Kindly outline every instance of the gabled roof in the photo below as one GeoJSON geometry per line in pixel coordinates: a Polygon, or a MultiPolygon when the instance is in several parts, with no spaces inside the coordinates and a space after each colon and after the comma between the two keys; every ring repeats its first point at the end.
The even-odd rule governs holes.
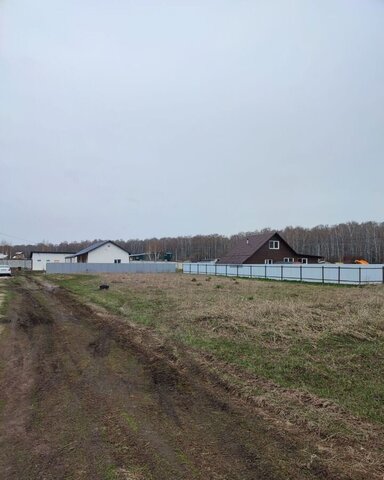
{"type": "Polygon", "coordinates": [[[72,258],[80,256],[88,253],[99,248],[104,245],[110,243],[114,245],[119,248],[125,252],[129,254],[129,252],[124,249],[111,240],[106,240],[108,241],[100,241],[93,244],[85,248],[74,254],[67,257],[68,258],[72,258]]]}
{"type": "Polygon", "coordinates": [[[61,254],[70,255],[74,253],[73,251],[69,252],[70,251],[34,251],[36,250],[32,251],[31,250],[29,258],[32,258],[32,255],[35,254],[61,254]]]}
{"type": "Polygon", "coordinates": [[[248,236],[242,239],[224,256],[219,259],[218,263],[242,264],[276,234],[280,235],[276,232],[267,232],[269,233],[248,236]]]}
{"type": "Polygon", "coordinates": [[[263,234],[253,235],[246,237],[242,238],[227,254],[219,259],[218,263],[227,264],[242,264],[251,256],[256,252],[267,242],[273,237],[277,235],[281,241],[288,245],[291,249],[297,256],[307,257],[324,258],[316,255],[301,254],[297,253],[279,233],[275,231],[276,232],[268,232],[263,234]]]}

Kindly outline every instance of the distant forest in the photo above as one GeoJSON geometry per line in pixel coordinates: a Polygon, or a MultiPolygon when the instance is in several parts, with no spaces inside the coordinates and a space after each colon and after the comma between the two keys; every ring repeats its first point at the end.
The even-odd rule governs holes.
{"type": "MultiPolygon", "coordinates": [[[[384,223],[370,222],[361,223],[351,222],[331,226],[325,225],[320,225],[313,228],[306,228],[289,226],[279,232],[295,250],[301,253],[320,255],[324,256],[327,261],[348,261],[359,258],[365,259],[371,263],[384,263],[384,223]]],[[[275,231],[266,227],[266,229],[239,233],[228,237],[216,234],[144,239],[146,240],[132,239],[128,240],[118,239],[114,241],[132,254],[146,253],[149,259],[161,259],[166,252],[172,252],[173,260],[182,261],[201,261],[219,258],[224,254],[241,238],[255,234],[275,231]]],[[[0,248],[0,252],[12,255],[21,250],[27,257],[32,250],[47,251],[62,251],[75,252],[100,239],[78,242],[63,242],[58,244],[42,243],[31,245],[20,244],[11,246],[3,242],[0,248]]]]}

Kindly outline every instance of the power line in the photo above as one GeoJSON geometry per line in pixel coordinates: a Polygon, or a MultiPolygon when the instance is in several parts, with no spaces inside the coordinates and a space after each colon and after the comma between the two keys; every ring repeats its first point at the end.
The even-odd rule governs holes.
{"type": "Polygon", "coordinates": [[[20,237],[4,233],[5,232],[0,232],[0,235],[15,239],[24,241],[29,243],[33,244],[35,243],[27,239],[20,237]]]}

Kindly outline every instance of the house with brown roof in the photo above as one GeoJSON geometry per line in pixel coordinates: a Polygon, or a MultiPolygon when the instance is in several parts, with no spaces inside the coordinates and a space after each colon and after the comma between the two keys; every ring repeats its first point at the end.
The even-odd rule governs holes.
{"type": "Polygon", "coordinates": [[[324,257],[296,252],[278,232],[271,232],[267,233],[245,237],[236,244],[234,248],[225,255],[219,259],[217,263],[222,264],[266,264],[299,263],[305,264],[312,263],[318,263],[324,260],[324,257]]]}

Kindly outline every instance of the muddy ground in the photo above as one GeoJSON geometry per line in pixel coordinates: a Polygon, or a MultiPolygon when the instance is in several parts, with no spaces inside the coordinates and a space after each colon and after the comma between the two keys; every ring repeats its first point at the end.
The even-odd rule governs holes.
{"type": "MultiPolygon", "coordinates": [[[[0,439],[0,478],[6,480],[64,480],[87,479],[98,480],[195,479],[262,480],[275,479],[366,479],[364,469],[346,471],[323,463],[310,437],[292,427],[271,421],[222,385],[212,380],[187,352],[176,357],[172,351],[149,333],[118,318],[85,306],[64,290],[30,278],[20,277],[13,287],[14,297],[6,317],[2,319],[4,328],[0,336],[1,412],[0,439]]],[[[379,473],[372,471],[370,478],[380,478],[379,473]]]]}

